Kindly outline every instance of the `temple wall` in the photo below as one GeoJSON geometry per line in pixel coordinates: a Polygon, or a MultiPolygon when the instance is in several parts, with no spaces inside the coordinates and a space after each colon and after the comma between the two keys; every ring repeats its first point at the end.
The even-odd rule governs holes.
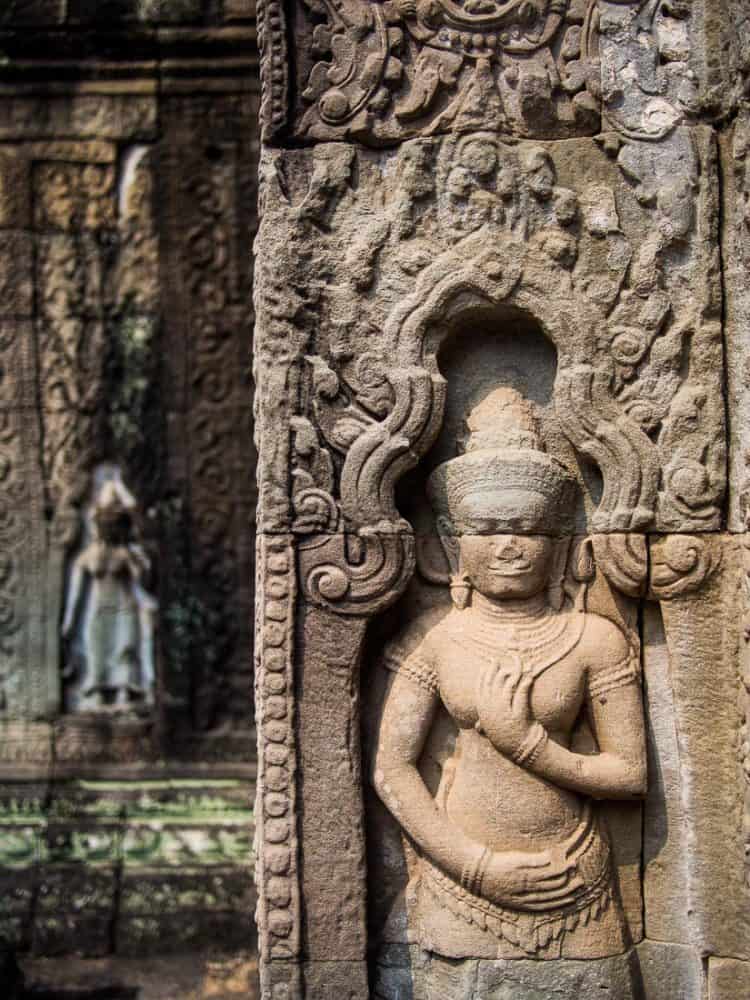
{"type": "Polygon", "coordinates": [[[491,1000],[610,996],[615,1000],[729,1000],[746,995],[750,976],[747,695],[747,4],[709,0],[665,4],[642,0],[437,0],[364,3],[359,0],[267,0],[259,5],[262,93],[261,220],[256,249],[256,356],[259,458],[258,567],[258,917],[263,997],[491,1000]]]}
{"type": "Polygon", "coordinates": [[[252,380],[252,241],[256,223],[259,83],[252,0],[13,0],[0,10],[0,373],[2,567],[0,571],[0,933],[13,944],[40,954],[141,954],[219,942],[231,949],[253,943],[252,804],[254,781],[253,632],[255,469],[252,380]],[[119,502],[130,525],[119,549],[100,542],[108,511],[119,502]]]}

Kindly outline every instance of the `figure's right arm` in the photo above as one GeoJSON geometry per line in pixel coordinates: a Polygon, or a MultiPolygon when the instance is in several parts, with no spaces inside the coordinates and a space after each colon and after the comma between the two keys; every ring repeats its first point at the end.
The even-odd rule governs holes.
{"type": "Polygon", "coordinates": [[[483,846],[465,835],[438,807],[420,775],[417,765],[432,724],[439,701],[438,695],[402,673],[391,674],[378,732],[374,758],[373,781],[379,796],[402,827],[432,861],[460,883],[463,872],[478,865],[483,854],[483,846]]]}
{"type": "Polygon", "coordinates": [[[71,634],[75,619],[77,607],[79,602],[83,586],[84,578],[84,566],[82,556],[79,556],[74,562],[71,573],[65,610],[61,629],[63,637],[67,638],[71,634]]]}

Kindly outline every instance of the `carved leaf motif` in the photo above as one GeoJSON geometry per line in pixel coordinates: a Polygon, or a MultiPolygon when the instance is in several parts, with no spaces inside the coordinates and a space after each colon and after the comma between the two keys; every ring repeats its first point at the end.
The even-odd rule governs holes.
{"type": "Polygon", "coordinates": [[[633,597],[641,596],[645,591],[648,573],[648,550],[645,536],[631,533],[624,534],[615,533],[592,536],[592,541],[596,568],[602,571],[614,586],[623,593],[633,597]]]}
{"type": "Polygon", "coordinates": [[[362,356],[357,365],[356,371],[357,381],[355,388],[356,397],[359,402],[375,415],[382,418],[389,412],[394,400],[393,389],[387,377],[382,360],[375,355],[369,353],[362,356]]]}
{"type": "Polygon", "coordinates": [[[339,518],[338,507],[332,495],[334,484],[333,464],[329,452],[320,446],[317,433],[312,424],[304,418],[296,417],[291,422],[293,441],[292,498],[295,515],[293,531],[303,534],[336,529],[339,518]]]}
{"type": "Polygon", "coordinates": [[[463,63],[463,56],[437,49],[425,48],[416,62],[415,76],[408,99],[400,103],[396,109],[397,118],[408,120],[419,117],[429,109],[436,97],[441,86],[454,87],[463,63]]]}
{"type": "Polygon", "coordinates": [[[307,356],[306,360],[312,368],[313,380],[313,389],[317,396],[331,400],[335,399],[339,392],[340,388],[340,381],[337,375],[323,359],[317,356],[307,356]]]}
{"type": "Polygon", "coordinates": [[[651,561],[650,587],[653,594],[658,600],[668,600],[697,590],[714,574],[721,564],[722,550],[711,535],[688,535],[674,534],[652,540],[650,545],[651,561]]]}
{"type": "Polygon", "coordinates": [[[335,422],[329,436],[331,443],[339,450],[343,452],[347,452],[360,435],[365,431],[367,424],[351,417],[345,417],[335,422]]]}
{"type": "Polygon", "coordinates": [[[425,126],[438,132],[450,120],[458,120],[462,127],[528,129],[530,119],[540,114],[540,102],[548,119],[556,120],[564,133],[590,132],[597,123],[599,108],[599,80],[589,38],[597,32],[589,14],[586,28],[568,23],[564,45],[554,46],[555,37],[565,24],[568,0],[463,0],[393,0],[384,4],[360,0],[317,0],[305,4],[317,20],[322,14],[325,23],[313,25],[313,52],[325,59],[314,64],[299,84],[304,99],[312,104],[299,121],[298,135],[331,139],[353,134],[366,138],[402,139],[425,126]],[[443,95],[453,96],[445,118],[439,107],[443,95]],[[396,96],[395,109],[391,111],[392,95],[396,96]]]}

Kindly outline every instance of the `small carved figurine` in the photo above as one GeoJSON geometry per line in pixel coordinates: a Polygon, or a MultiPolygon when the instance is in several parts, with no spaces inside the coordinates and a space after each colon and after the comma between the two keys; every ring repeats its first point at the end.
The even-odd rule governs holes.
{"type": "Polygon", "coordinates": [[[154,703],[154,618],[158,604],[144,587],[150,568],[150,560],[133,536],[135,500],[120,478],[104,480],[96,492],[91,515],[92,539],[75,558],[72,567],[62,629],[63,637],[73,643],[77,639],[83,665],[78,708],[87,710],[111,707],[121,710],[154,703]]]}
{"type": "Polygon", "coordinates": [[[437,625],[427,615],[409,624],[386,648],[382,663],[391,674],[378,733],[373,777],[378,794],[419,851],[415,920],[417,939],[425,949],[450,958],[596,958],[625,952],[628,940],[608,839],[591,800],[640,797],[646,788],[645,734],[637,650],[614,622],[587,611],[565,583],[576,485],[563,467],[541,449],[532,407],[511,390],[501,388],[488,396],[470,416],[464,454],[439,466],[429,478],[428,489],[452,572],[451,589],[454,607],[437,625]],[[458,732],[434,797],[422,776],[419,763],[442,703],[458,732]]]}

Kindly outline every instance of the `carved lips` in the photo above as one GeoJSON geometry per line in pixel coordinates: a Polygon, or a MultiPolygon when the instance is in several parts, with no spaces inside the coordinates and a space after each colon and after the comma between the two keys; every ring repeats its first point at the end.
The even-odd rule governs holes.
{"type": "Polygon", "coordinates": [[[496,576],[505,577],[514,577],[522,575],[532,569],[531,565],[527,560],[512,559],[490,563],[489,572],[496,576]]]}

